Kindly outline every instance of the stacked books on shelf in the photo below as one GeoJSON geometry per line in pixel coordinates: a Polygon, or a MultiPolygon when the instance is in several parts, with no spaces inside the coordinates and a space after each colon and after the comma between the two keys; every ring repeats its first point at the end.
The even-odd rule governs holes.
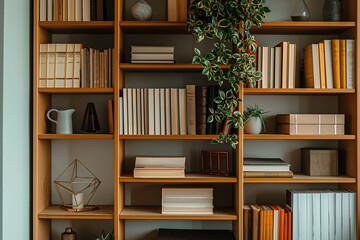
{"type": "Polygon", "coordinates": [[[323,135],[327,135],[331,134],[340,135],[345,133],[345,114],[277,114],[276,117],[276,129],[277,133],[284,134],[296,135],[300,134],[323,135]]]}
{"type": "Polygon", "coordinates": [[[219,124],[215,121],[211,123],[205,122],[210,113],[207,109],[216,107],[213,99],[218,95],[217,86],[199,87],[192,85],[187,85],[186,88],[123,88],[121,94],[119,102],[119,110],[120,114],[119,127],[121,135],[178,135],[213,134],[217,134],[220,130],[219,124]]]}
{"type": "Polygon", "coordinates": [[[131,63],[174,63],[174,46],[131,46],[131,63]]]}
{"type": "Polygon", "coordinates": [[[292,240],[292,213],[290,208],[284,208],[280,206],[276,205],[261,205],[252,204],[248,205],[243,205],[243,240],[263,239],[286,240],[292,240]]]}
{"type": "Polygon", "coordinates": [[[295,88],[296,68],[296,44],[284,41],[274,47],[262,46],[258,47],[257,52],[257,70],[262,72],[262,80],[257,83],[257,88],[295,88]]]}
{"type": "Polygon", "coordinates": [[[106,88],[112,86],[112,49],[108,49],[102,50],[90,48],[85,48],[82,44],[76,43],[51,43],[49,44],[40,44],[39,84],[39,88],[106,88]]]}
{"type": "Polygon", "coordinates": [[[162,214],[192,214],[190,215],[199,214],[213,214],[213,188],[207,187],[183,187],[176,186],[172,187],[162,187],[162,214]]]}
{"type": "Polygon", "coordinates": [[[135,167],[133,173],[135,178],[185,178],[185,157],[136,157],[135,162],[135,167]]]}
{"type": "Polygon", "coordinates": [[[114,17],[114,0],[39,0],[39,15],[40,21],[113,21],[114,17]]]}
{"type": "Polygon", "coordinates": [[[314,239],[341,239],[356,240],[356,193],[348,190],[287,190],[286,204],[292,209],[293,217],[293,240],[314,239]]]}
{"type": "Polygon", "coordinates": [[[319,88],[326,89],[339,88],[350,89],[355,88],[355,39],[333,39],[331,40],[324,40],[319,43],[309,45],[304,48],[304,63],[305,83],[305,87],[310,88],[319,88]]]}
{"type": "Polygon", "coordinates": [[[293,173],[290,169],[290,164],[286,162],[285,162],[279,158],[244,158],[243,165],[243,171],[244,177],[278,177],[282,178],[287,177],[293,177],[293,173]]]}

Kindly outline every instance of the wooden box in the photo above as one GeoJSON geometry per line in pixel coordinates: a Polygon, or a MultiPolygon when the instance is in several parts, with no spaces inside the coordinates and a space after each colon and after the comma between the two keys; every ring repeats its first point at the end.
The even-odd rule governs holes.
{"type": "Polygon", "coordinates": [[[302,172],[308,175],[313,176],[338,176],[338,151],[329,149],[315,149],[303,148],[301,149],[302,167],[302,172]]]}

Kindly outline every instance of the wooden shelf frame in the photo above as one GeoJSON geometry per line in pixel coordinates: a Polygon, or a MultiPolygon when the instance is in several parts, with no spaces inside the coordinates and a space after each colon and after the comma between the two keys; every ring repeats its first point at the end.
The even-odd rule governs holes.
{"type": "Polygon", "coordinates": [[[345,176],[310,176],[302,174],[294,174],[294,178],[244,178],[244,184],[249,183],[270,184],[274,183],[285,184],[285,183],[292,184],[299,183],[316,184],[321,183],[325,184],[334,183],[352,183],[352,184],[356,183],[356,178],[349,177],[345,176]]]}
{"type": "Polygon", "coordinates": [[[58,94],[112,94],[114,93],[114,89],[112,88],[39,88],[39,93],[58,94]]]}
{"type": "Polygon", "coordinates": [[[80,139],[113,139],[115,135],[111,134],[40,134],[38,135],[39,139],[55,140],[66,139],[70,140],[73,139],[73,140],[80,139]]]}
{"type": "Polygon", "coordinates": [[[77,212],[71,212],[61,209],[59,205],[52,205],[47,208],[39,213],[38,215],[39,219],[69,219],[76,220],[74,219],[91,220],[113,220],[114,218],[114,208],[115,207],[107,205],[99,206],[98,205],[99,209],[91,211],[77,212]]]}
{"type": "Polygon", "coordinates": [[[206,175],[198,173],[185,173],[185,178],[134,178],[132,173],[124,173],[126,174],[121,175],[119,179],[120,182],[129,183],[236,183],[238,182],[236,177],[232,176],[224,176],[210,175],[206,175]]]}

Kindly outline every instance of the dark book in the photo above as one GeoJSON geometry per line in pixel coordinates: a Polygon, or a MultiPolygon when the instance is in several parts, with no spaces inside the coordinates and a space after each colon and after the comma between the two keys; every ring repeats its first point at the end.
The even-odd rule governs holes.
{"type": "Polygon", "coordinates": [[[107,21],[113,21],[114,19],[114,1],[116,0],[104,0],[104,20],[107,21]]]}
{"type": "MultiPolygon", "coordinates": [[[[210,115],[210,113],[209,109],[214,109],[215,112],[216,106],[216,102],[215,104],[214,99],[218,96],[218,92],[219,88],[217,85],[211,85],[207,87],[207,119],[210,115]]],[[[215,119],[210,123],[211,122],[207,122],[206,129],[206,134],[217,134],[217,123],[215,119]]]]}
{"type": "Polygon", "coordinates": [[[96,21],[97,19],[97,0],[90,0],[90,17],[91,21],[96,21]]]}
{"type": "Polygon", "coordinates": [[[106,0],[97,0],[96,10],[97,16],[97,21],[103,21],[104,19],[104,1],[106,0]]]}
{"type": "Polygon", "coordinates": [[[207,114],[207,103],[206,105],[207,97],[207,87],[205,86],[196,86],[195,92],[196,104],[196,134],[206,134],[207,114]]]}
{"type": "Polygon", "coordinates": [[[174,229],[166,229],[160,228],[158,232],[158,236],[157,240],[235,240],[233,233],[229,230],[206,230],[174,229]]]}

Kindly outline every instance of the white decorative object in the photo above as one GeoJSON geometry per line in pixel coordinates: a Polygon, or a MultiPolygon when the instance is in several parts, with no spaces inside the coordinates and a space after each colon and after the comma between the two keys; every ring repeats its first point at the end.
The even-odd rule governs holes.
{"type": "Polygon", "coordinates": [[[51,121],[55,123],[56,123],[56,133],[59,134],[71,134],[73,133],[72,124],[72,115],[75,111],[75,109],[60,110],[56,109],[50,109],[47,113],[47,118],[51,121]],[[51,112],[57,112],[57,120],[52,119],[50,115],[51,112]]]}
{"type": "Polygon", "coordinates": [[[260,134],[262,129],[262,123],[260,117],[250,117],[250,118],[244,125],[244,129],[245,133],[250,134],[260,134]]]}
{"type": "Polygon", "coordinates": [[[82,209],[84,208],[84,204],[83,193],[79,193],[75,194],[72,194],[72,208],[75,209],[82,209]]]}
{"type": "Polygon", "coordinates": [[[150,5],[145,1],[147,0],[139,0],[132,6],[131,10],[131,14],[134,19],[134,20],[141,21],[146,21],[151,20],[152,16],[152,9],[150,5]]]}

